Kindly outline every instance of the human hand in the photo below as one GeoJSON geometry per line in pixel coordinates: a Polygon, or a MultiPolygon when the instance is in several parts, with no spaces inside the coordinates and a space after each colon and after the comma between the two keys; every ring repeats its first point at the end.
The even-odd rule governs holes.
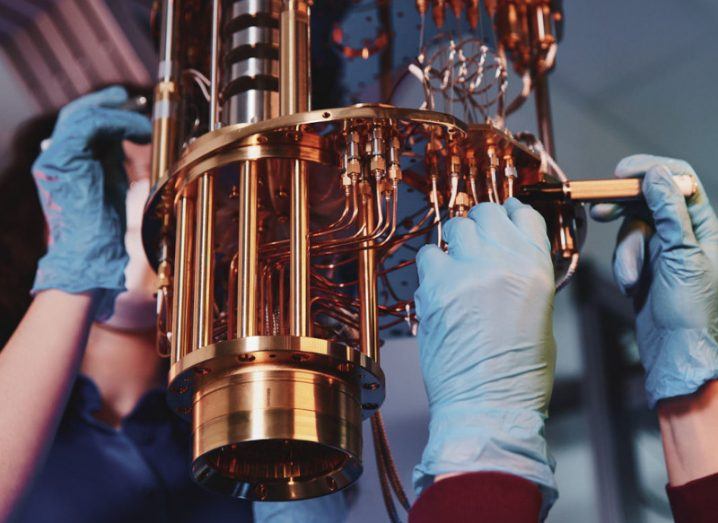
{"type": "Polygon", "coordinates": [[[692,167],[684,161],[647,155],[636,155],[621,160],[616,169],[616,177],[644,176],[642,187],[646,205],[627,207],[606,204],[594,207],[590,214],[599,221],[609,221],[625,215],[614,254],[613,265],[614,277],[621,291],[634,299],[638,346],[642,363],[646,371],[646,389],[651,407],[660,400],[693,393],[708,381],[718,377],[718,221],[705,192],[692,167]],[[695,194],[686,200],[671,177],[686,174],[694,176],[697,186],[695,194]]]}
{"type": "Polygon", "coordinates": [[[553,383],[555,346],[552,330],[552,315],[555,282],[545,222],[537,211],[511,197],[503,206],[492,203],[481,203],[470,210],[468,218],[453,218],[446,224],[444,236],[448,244],[448,254],[434,245],[424,246],[416,256],[420,284],[415,296],[419,328],[420,359],[430,410],[430,436],[421,461],[414,470],[414,485],[419,492],[430,485],[436,476],[460,472],[503,471],[536,482],[544,493],[544,509],[548,508],[557,496],[553,474],[554,462],[549,454],[543,433],[553,383]]]}
{"type": "Polygon", "coordinates": [[[116,296],[124,290],[124,270],[128,260],[124,243],[126,178],[123,167],[122,140],[129,140],[140,143],[148,142],[151,135],[151,124],[146,116],[116,108],[128,99],[124,88],[114,86],[85,96],[67,105],[60,111],[50,144],[38,157],[32,168],[49,231],[48,252],[40,261],[32,292],[53,288],[72,293],[100,290],[95,316],[99,321],[111,315],[116,296]]]}

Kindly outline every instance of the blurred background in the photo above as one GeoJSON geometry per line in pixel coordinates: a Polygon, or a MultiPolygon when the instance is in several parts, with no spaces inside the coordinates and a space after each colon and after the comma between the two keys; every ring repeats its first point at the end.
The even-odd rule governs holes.
{"type": "MultiPolygon", "coordinates": [[[[693,164],[711,196],[718,190],[718,173],[713,172],[713,144],[718,143],[718,111],[715,25],[718,18],[718,3],[713,0],[607,0],[595,2],[577,0],[565,3],[565,36],[559,48],[556,68],[550,78],[557,160],[571,179],[610,177],[617,162],[626,155],[640,152],[683,158],[693,164]]],[[[557,381],[547,435],[558,463],[557,474],[561,495],[549,518],[549,522],[662,522],[671,520],[664,488],[666,479],[655,416],[646,407],[632,330],[632,305],[615,291],[610,273],[611,253],[618,226],[590,223],[580,269],[573,283],[556,298],[555,332],[559,347],[557,381]]],[[[0,0],[0,172],[12,177],[13,137],[21,122],[54,109],[97,86],[115,82],[151,84],[157,64],[149,28],[151,0],[0,0]]],[[[322,56],[319,62],[336,64],[335,74],[341,76],[345,103],[378,99],[382,84],[393,83],[417,53],[417,17],[413,0],[386,1],[380,10],[374,1],[317,1],[314,14],[324,25],[313,32],[314,53],[322,56]],[[358,49],[381,36],[382,27],[395,35],[388,51],[364,58],[342,59],[348,48],[358,49]]],[[[386,341],[382,360],[387,377],[387,398],[383,411],[397,463],[407,488],[426,439],[427,413],[415,339],[399,336],[386,341]]],[[[365,472],[353,494],[352,522],[385,520],[368,427],[365,423],[365,472]]],[[[508,129],[536,131],[531,102],[508,120],[508,129]]]]}

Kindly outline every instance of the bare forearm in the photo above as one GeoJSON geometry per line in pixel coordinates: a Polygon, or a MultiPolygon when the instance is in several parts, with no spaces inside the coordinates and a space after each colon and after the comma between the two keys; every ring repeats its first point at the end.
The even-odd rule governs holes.
{"type": "Polygon", "coordinates": [[[670,485],[677,486],[718,472],[718,400],[718,381],[712,381],[693,394],[661,401],[657,406],[670,485]]]}
{"type": "Polygon", "coordinates": [[[47,290],[38,294],[18,328],[0,354],[0,424],[4,427],[0,435],[0,521],[4,521],[31,480],[36,468],[53,438],[86,344],[92,309],[92,297],[90,293],[73,295],[54,290],[47,290]]]}

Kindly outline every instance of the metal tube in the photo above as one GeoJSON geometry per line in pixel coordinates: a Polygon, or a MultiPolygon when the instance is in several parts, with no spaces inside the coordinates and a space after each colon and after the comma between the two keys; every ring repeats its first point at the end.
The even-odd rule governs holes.
{"type": "MultiPolygon", "coordinates": [[[[608,202],[640,200],[643,196],[642,189],[642,180],[638,178],[629,178],[627,179],[583,180],[569,181],[564,184],[564,192],[572,201],[589,202],[608,202]]],[[[679,188],[684,197],[691,197],[697,190],[696,180],[690,175],[678,175],[673,177],[673,180],[679,188]]]]}
{"type": "MultiPolygon", "coordinates": [[[[362,352],[378,363],[379,359],[378,319],[377,310],[378,311],[376,265],[375,250],[371,248],[373,241],[362,242],[362,249],[359,254],[358,274],[359,284],[360,312],[360,342],[362,352]]],[[[373,230],[375,223],[374,206],[372,200],[372,191],[370,185],[363,181],[361,188],[362,198],[362,221],[368,230],[373,230]]]]}
{"type": "Polygon", "coordinates": [[[257,198],[258,175],[256,162],[251,161],[244,161],[240,168],[238,206],[239,204],[238,225],[237,289],[237,337],[253,336],[257,334],[257,298],[258,290],[257,283],[258,249],[257,212],[258,203],[257,198]]]}
{"type": "Polygon", "coordinates": [[[307,0],[284,0],[280,21],[280,115],[287,115],[310,110],[310,47],[309,24],[310,10],[307,0]]]}
{"type": "Polygon", "coordinates": [[[180,5],[174,0],[166,0],[163,4],[161,36],[161,44],[158,74],[158,81],[154,91],[152,144],[151,161],[151,184],[154,185],[167,171],[173,161],[176,149],[175,110],[179,96],[176,78],[176,44],[174,35],[179,21],[179,11],[180,5]]]}
{"type": "MultiPolygon", "coordinates": [[[[642,185],[642,178],[627,178],[625,179],[601,179],[575,180],[562,183],[549,183],[524,186],[520,189],[520,195],[528,201],[536,200],[545,201],[552,201],[569,200],[573,202],[598,203],[636,201],[643,198],[642,185]]],[[[692,175],[675,175],[673,179],[683,196],[690,197],[697,192],[697,181],[692,175]]]]}
{"type": "Polygon", "coordinates": [[[176,207],[176,230],[174,287],[173,293],[174,301],[172,320],[171,355],[172,362],[176,363],[190,352],[191,342],[191,323],[190,300],[192,293],[192,279],[191,264],[194,222],[194,202],[187,194],[181,195],[176,207]]]}
{"type": "Polygon", "coordinates": [[[161,41],[158,79],[161,81],[171,81],[174,70],[173,58],[174,52],[174,40],[176,3],[175,0],[164,0],[162,8],[161,41]]]}
{"type": "Polygon", "coordinates": [[[221,27],[221,0],[212,0],[212,18],[210,68],[210,102],[209,107],[210,111],[209,118],[209,127],[210,131],[217,129],[219,125],[219,67],[221,47],[221,37],[220,33],[221,27]]]}
{"type": "Polygon", "coordinates": [[[214,241],[214,178],[212,173],[207,173],[202,175],[198,181],[197,200],[197,214],[195,234],[193,322],[193,346],[198,348],[211,344],[213,335],[214,287],[213,245],[214,241]]]}
{"type": "Polygon", "coordinates": [[[294,160],[291,169],[291,181],[292,185],[291,198],[290,265],[290,334],[296,336],[307,336],[309,332],[308,300],[309,296],[309,248],[308,235],[309,231],[308,210],[308,189],[306,164],[300,160],[294,160]]]}
{"type": "Polygon", "coordinates": [[[552,158],[556,159],[556,154],[553,130],[550,96],[548,84],[548,79],[547,72],[534,77],[534,84],[535,102],[539,133],[539,137],[546,151],[552,158]]]}

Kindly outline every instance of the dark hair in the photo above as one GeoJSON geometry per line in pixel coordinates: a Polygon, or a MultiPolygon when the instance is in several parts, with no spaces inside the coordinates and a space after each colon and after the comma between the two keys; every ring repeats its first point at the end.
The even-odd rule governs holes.
{"type": "Polygon", "coordinates": [[[57,116],[53,114],[34,118],[22,124],[15,134],[11,144],[11,158],[9,164],[0,175],[0,347],[4,346],[24,314],[31,301],[30,293],[38,261],[45,251],[45,223],[36,188],[31,173],[31,165],[39,153],[42,140],[50,136],[57,116]]]}
{"type": "MultiPolygon", "coordinates": [[[[57,118],[57,112],[35,117],[20,125],[14,136],[10,146],[11,159],[0,175],[0,349],[4,346],[27,310],[32,299],[30,295],[38,261],[46,251],[45,221],[31,170],[32,164],[40,153],[40,143],[51,135],[57,118]]],[[[151,90],[145,87],[124,84],[130,97],[142,95],[151,98],[151,90]]]]}

